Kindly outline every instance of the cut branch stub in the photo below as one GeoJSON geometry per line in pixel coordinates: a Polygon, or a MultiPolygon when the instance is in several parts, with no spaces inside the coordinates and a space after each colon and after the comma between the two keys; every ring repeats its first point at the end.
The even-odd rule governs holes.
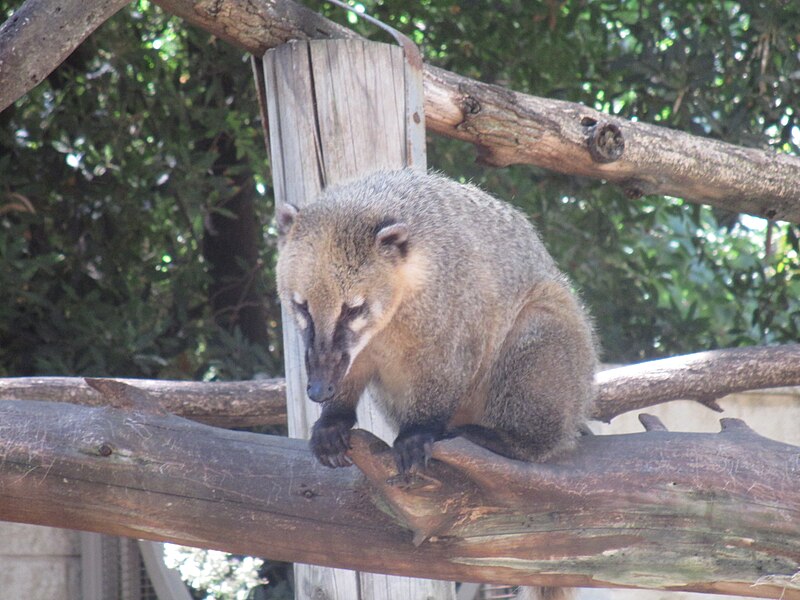
{"type": "Polygon", "coordinates": [[[425,540],[451,527],[453,520],[462,512],[454,507],[474,506],[479,500],[474,495],[474,487],[447,472],[447,466],[433,461],[423,473],[413,473],[405,478],[399,475],[389,445],[365,430],[352,430],[350,440],[351,448],[349,455],[353,462],[364,474],[372,486],[396,513],[402,523],[412,530],[414,544],[418,546],[425,540]],[[449,481],[445,488],[442,483],[444,479],[449,481]]]}
{"type": "Polygon", "coordinates": [[[603,121],[599,122],[593,118],[589,117],[585,117],[581,120],[581,124],[587,129],[587,145],[590,156],[594,162],[602,164],[608,164],[620,159],[624,153],[625,143],[621,128],[617,125],[613,123],[603,121]]]}
{"type": "Polygon", "coordinates": [[[721,429],[720,433],[739,432],[750,433],[754,435],[758,435],[742,420],[737,418],[722,418],[720,422],[721,429]]]}
{"type": "Polygon", "coordinates": [[[663,423],[657,416],[645,413],[643,413],[638,415],[638,419],[646,431],[667,431],[667,427],[663,423]]]}

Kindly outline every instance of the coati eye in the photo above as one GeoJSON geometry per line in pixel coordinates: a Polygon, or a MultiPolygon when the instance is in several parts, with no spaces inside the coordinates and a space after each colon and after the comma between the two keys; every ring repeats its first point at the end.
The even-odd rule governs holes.
{"type": "Polygon", "coordinates": [[[355,334],[359,334],[368,324],[368,320],[367,316],[369,312],[369,308],[364,300],[361,298],[359,303],[351,305],[344,303],[342,306],[339,321],[340,327],[345,327],[355,334]]]}
{"type": "Polygon", "coordinates": [[[340,317],[340,321],[347,322],[352,321],[360,317],[365,316],[368,312],[368,308],[366,302],[362,300],[359,304],[353,305],[349,305],[345,303],[342,306],[340,317]]]}

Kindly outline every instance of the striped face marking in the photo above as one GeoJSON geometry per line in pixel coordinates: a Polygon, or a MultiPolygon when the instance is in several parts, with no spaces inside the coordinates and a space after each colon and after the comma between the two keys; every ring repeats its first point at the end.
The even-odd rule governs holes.
{"type": "Polygon", "coordinates": [[[361,295],[355,295],[350,301],[343,305],[341,319],[352,332],[357,334],[361,332],[369,323],[367,307],[365,305],[365,298],[361,295]]]}
{"type": "Polygon", "coordinates": [[[348,326],[351,331],[355,333],[360,333],[368,324],[368,319],[364,316],[360,316],[348,322],[348,326]]]}
{"type": "Polygon", "coordinates": [[[307,330],[310,324],[309,319],[308,306],[306,301],[299,293],[294,292],[292,296],[293,308],[294,308],[293,313],[296,321],[301,330],[307,330]]]}

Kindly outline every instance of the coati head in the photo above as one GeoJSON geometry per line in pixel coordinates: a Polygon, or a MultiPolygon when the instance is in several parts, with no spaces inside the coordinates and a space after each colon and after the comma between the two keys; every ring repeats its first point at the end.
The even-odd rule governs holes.
{"type": "Polygon", "coordinates": [[[316,402],[324,402],[334,397],[359,354],[376,334],[385,328],[420,276],[421,257],[414,244],[407,224],[398,219],[349,206],[341,202],[321,202],[300,210],[288,204],[277,209],[280,254],[277,266],[278,289],[284,309],[291,313],[304,341],[309,398],[316,402]]]}

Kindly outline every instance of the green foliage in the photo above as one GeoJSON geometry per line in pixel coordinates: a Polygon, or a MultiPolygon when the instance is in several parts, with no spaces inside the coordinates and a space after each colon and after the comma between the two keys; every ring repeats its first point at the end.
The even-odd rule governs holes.
{"type": "MultiPolygon", "coordinates": [[[[0,209],[4,213],[0,222],[0,286],[8,294],[0,304],[0,374],[85,374],[201,378],[213,376],[248,377],[259,371],[275,372],[280,362],[265,349],[253,351],[240,333],[219,331],[207,306],[208,273],[202,256],[203,220],[221,206],[243,164],[263,170],[264,151],[248,60],[238,50],[217,41],[144,3],[124,11],[87,40],[53,75],[0,117],[0,209]],[[237,163],[214,169],[221,155],[215,143],[222,135],[236,140],[237,163]],[[244,353],[250,360],[235,363],[228,357],[244,353]]],[[[273,249],[265,247],[263,259],[269,265],[273,249]]]]}

